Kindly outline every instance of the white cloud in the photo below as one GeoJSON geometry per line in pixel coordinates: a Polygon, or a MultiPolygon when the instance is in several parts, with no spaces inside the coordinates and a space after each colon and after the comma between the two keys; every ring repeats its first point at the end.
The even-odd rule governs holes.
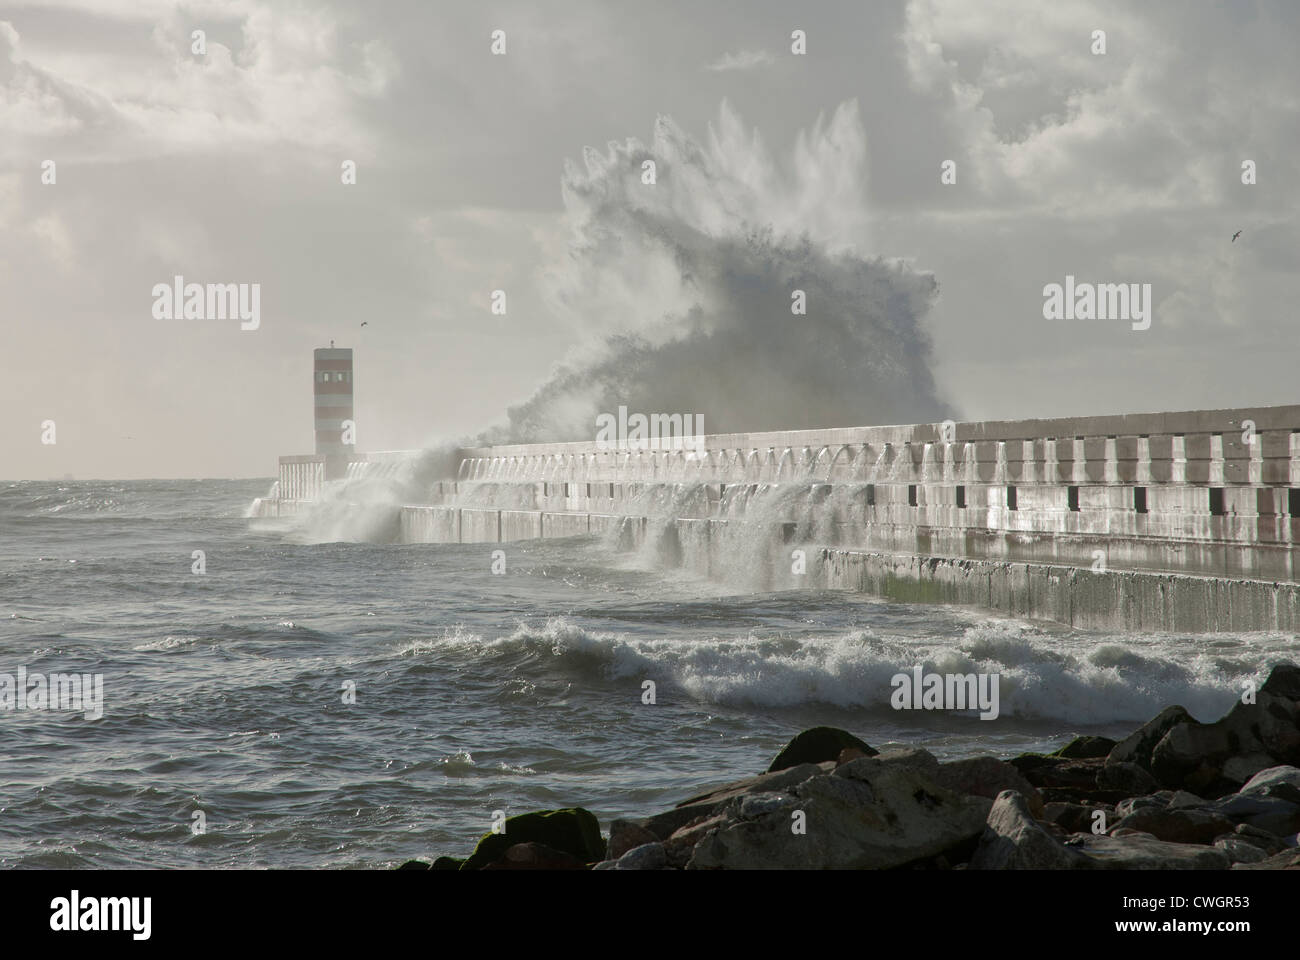
{"type": "Polygon", "coordinates": [[[183,17],[175,6],[94,9],[98,15],[142,19],[153,26],[149,47],[76,59],[24,50],[13,22],[0,21],[0,129],[11,142],[19,137],[48,138],[90,130],[97,134],[74,144],[75,154],[85,159],[121,159],[158,154],[293,145],[314,149],[348,148],[350,156],[366,156],[369,142],[364,121],[365,102],[385,92],[397,69],[394,57],[377,41],[351,44],[327,11],[302,8],[255,3],[242,3],[218,8],[224,22],[212,21],[205,56],[191,53],[191,10],[183,17]],[[218,37],[235,33],[243,40],[238,55],[218,37]]]}
{"type": "Polygon", "coordinates": [[[775,58],[765,50],[743,50],[735,53],[726,53],[716,61],[707,65],[704,69],[715,72],[742,71],[770,65],[775,62],[775,58]]]}
{"type": "Polygon", "coordinates": [[[1255,18],[1245,19],[1234,9],[1197,6],[1197,17],[1186,17],[1182,6],[1155,4],[1136,6],[1095,1],[1026,6],[1014,0],[995,0],[976,6],[956,0],[908,0],[903,38],[909,77],[916,88],[938,98],[946,129],[957,141],[970,180],[988,200],[1034,209],[1094,215],[1218,206],[1235,186],[1230,171],[1242,149],[1283,148],[1278,109],[1295,114],[1295,90],[1300,84],[1295,58],[1278,54],[1290,76],[1271,75],[1266,85],[1244,67],[1287,32],[1288,12],[1264,5],[1255,18]],[[1091,51],[1093,30],[1106,31],[1107,53],[1095,56],[1091,51]]]}
{"type": "Polygon", "coordinates": [[[61,218],[55,215],[49,215],[35,220],[31,226],[32,233],[44,255],[62,268],[71,268],[74,264],[74,251],[72,242],[67,229],[61,218]]]}

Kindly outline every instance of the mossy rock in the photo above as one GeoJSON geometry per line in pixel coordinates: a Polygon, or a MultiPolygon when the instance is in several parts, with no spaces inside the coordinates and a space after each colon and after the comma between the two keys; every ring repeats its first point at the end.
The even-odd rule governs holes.
{"type": "Polygon", "coordinates": [[[396,870],[428,870],[432,868],[428,862],[420,860],[409,860],[397,867],[396,870]]]}
{"type": "Polygon", "coordinates": [[[585,863],[597,862],[603,859],[605,846],[596,817],[584,808],[569,808],[557,810],[532,812],[508,818],[505,822],[504,832],[485,834],[470,857],[459,868],[463,870],[476,870],[502,859],[508,847],[522,843],[538,843],[573,856],[585,863]]]}
{"type": "Polygon", "coordinates": [[[1057,765],[1062,762],[1062,758],[1057,756],[1038,753],[1024,753],[1006,761],[1023,775],[1033,770],[1057,765]]]}
{"type": "Polygon", "coordinates": [[[465,858],[455,858],[447,856],[441,856],[434,861],[430,869],[435,870],[459,870],[465,862],[465,858]]]}
{"type": "Polygon", "coordinates": [[[841,751],[847,748],[857,748],[870,757],[879,753],[865,742],[842,729],[821,726],[808,729],[795,736],[777,756],[768,768],[769,773],[791,768],[806,763],[818,763],[837,760],[841,751]]]}

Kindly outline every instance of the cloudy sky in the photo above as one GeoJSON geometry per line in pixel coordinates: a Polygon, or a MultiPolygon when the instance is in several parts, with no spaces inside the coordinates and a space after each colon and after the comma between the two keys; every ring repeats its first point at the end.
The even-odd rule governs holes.
{"type": "Polygon", "coordinates": [[[1049,416],[1297,402],[1300,389],[1296,280],[1300,269],[1300,6],[1286,2],[1036,2],[937,0],[862,2],[378,2],[10,0],[0,10],[0,479],[273,475],[277,454],[311,452],[311,350],[332,340],[354,348],[360,448],[411,448],[514,423],[565,434],[612,398],[633,354],[640,379],[631,401],[661,402],[645,383],[678,378],[707,425],[742,424],[743,409],[773,426],[1049,416]],[[1044,320],[1043,287],[1070,274],[1082,281],[1151,283],[1154,315],[1148,331],[1121,320],[1044,320]],[[261,284],[261,328],[246,332],[235,321],[154,318],[152,288],[178,274],[192,281],[261,284]],[[811,291],[808,320],[764,305],[800,284],[811,291]],[[752,378],[771,386],[760,409],[743,392],[752,378]],[[643,159],[660,163],[658,185],[640,182],[643,159]],[[508,292],[505,317],[488,309],[496,289],[508,292]],[[356,162],[356,184],[340,183],[343,161],[356,162]],[[45,420],[56,422],[57,444],[40,443],[45,420]],[[1257,183],[1242,184],[1242,161],[1255,161],[1257,183]],[[506,54],[492,54],[492,31],[505,31],[506,54]],[[805,31],[806,54],[791,52],[793,30],[805,31]],[[956,184],[941,183],[943,161],[955,162],[956,184]],[[206,52],[193,53],[193,30],[204,30],[206,52]]]}

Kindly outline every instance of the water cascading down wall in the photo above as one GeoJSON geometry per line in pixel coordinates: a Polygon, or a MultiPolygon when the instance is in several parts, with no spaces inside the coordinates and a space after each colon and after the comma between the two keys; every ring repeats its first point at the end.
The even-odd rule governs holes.
{"type": "MultiPolygon", "coordinates": [[[[1041,420],[953,423],[714,435],[671,449],[606,447],[590,442],[509,445],[461,450],[457,477],[433,485],[426,502],[401,507],[400,538],[407,542],[495,543],[542,537],[602,536],[710,577],[767,589],[848,589],[901,600],[973,604],[1018,617],[1049,619],[1081,627],[1191,632],[1300,630],[1300,595],[1294,553],[1300,534],[1300,405],[1260,408],[1041,420]]],[[[301,472],[300,458],[283,458],[282,467],[301,472]]]]}

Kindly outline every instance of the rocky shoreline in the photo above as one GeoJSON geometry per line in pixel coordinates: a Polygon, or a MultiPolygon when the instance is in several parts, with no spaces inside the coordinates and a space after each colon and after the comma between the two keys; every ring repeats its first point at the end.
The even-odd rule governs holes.
{"type": "Polygon", "coordinates": [[[1122,741],[1080,736],[1052,754],[1025,754],[1008,760],[980,757],[942,763],[924,749],[902,749],[881,753],[845,731],[823,726],[799,733],[761,774],[686,799],[670,810],[635,821],[616,820],[603,837],[596,817],[581,807],[524,814],[506,819],[503,832],[485,834],[470,857],[407,862],[400,869],[470,870],[477,869],[874,869],[1255,870],[1300,869],[1300,666],[1276,665],[1265,683],[1214,723],[1198,723],[1180,706],[1170,706],[1122,741]]]}

